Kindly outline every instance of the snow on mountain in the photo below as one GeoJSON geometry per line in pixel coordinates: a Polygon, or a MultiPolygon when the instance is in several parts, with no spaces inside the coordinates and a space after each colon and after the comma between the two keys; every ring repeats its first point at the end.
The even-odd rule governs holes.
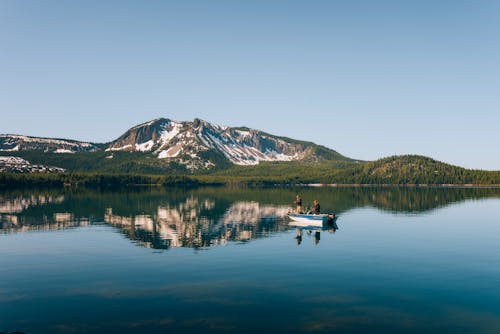
{"type": "Polygon", "coordinates": [[[64,169],[56,167],[51,167],[42,165],[38,165],[32,164],[28,161],[19,157],[7,156],[0,156],[0,172],[15,173],[25,173],[44,172],[51,173],[64,172],[64,169]]]}
{"type": "Polygon", "coordinates": [[[45,138],[5,134],[0,134],[0,151],[8,152],[12,152],[34,150],[39,150],[44,152],[61,153],[92,152],[98,150],[97,146],[91,143],[69,140],[45,138]]]}
{"type": "Polygon", "coordinates": [[[141,124],[130,129],[115,141],[111,143],[107,149],[109,151],[134,151],[151,152],[161,159],[177,158],[181,163],[194,162],[202,163],[206,166],[213,164],[210,160],[205,160],[200,156],[200,152],[215,151],[224,156],[234,164],[245,165],[254,165],[262,161],[288,161],[299,160],[311,154],[311,149],[307,145],[299,144],[255,130],[243,128],[234,128],[216,125],[196,118],[193,122],[179,122],[164,118],[141,124]]]}
{"type": "Polygon", "coordinates": [[[70,140],[43,138],[15,135],[0,134],[0,154],[11,155],[15,152],[30,151],[35,151],[60,154],[94,152],[103,150],[111,152],[105,157],[110,159],[114,157],[113,152],[119,151],[132,152],[143,152],[148,156],[158,157],[160,165],[183,166],[189,170],[202,170],[231,163],[239,165],[255,165],[262,161],[294,161],[308,159],[325,159],[329,160],[340,159],[348,159],[330,149],[310,143],[298,141],[265,133],[261,131],[242,127],[231,127],[212,124],[200,119],[180,122],[164,118],[159,118],[133,127],[115,140],[106,144],[97,144],[70,140]]]}

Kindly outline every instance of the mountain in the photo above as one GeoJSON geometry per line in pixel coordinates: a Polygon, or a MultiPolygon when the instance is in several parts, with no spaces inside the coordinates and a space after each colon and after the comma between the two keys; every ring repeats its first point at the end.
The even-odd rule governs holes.
{"type": "Polygon", "coordinates": [[[132,127],[118,138],[108,143],[92,143],[73,140],[44,138],[16,135],[0,135],[0,155],[21,157],[33,163],[60,167],[72,171],[128,172],[141,173],[163,173],[170,172],[179,173],[226,169],[234,165],[248,166],[257,165],[261,162],[308,162],[331,161],[354,163],[354,161],[328,148],[308,142],[273,135],[257,130],[244,127],[231,127],[216,125],[200,119],[190,121],[180,122],[165,118],[160,118],[132,127]]]}
{"type": "Polygon", "coordinates": [[[30,162],[24,159],[17,157],[8,156],[4,157],[5,156],[0,156],[0,172],[11,173],[29,173],[44,172],[53,173],[64,172],[64,169],[56,167],[52,167],[48,166],[31,164],[30,162]]]}
{"type": "Polygon", "coordinates": [[[192,122],[179,122],[164,118],[160,118],[131,128],[116,140],[109,144],[105,151],[114,151],[151,152],[156,158],[176,159],[179,163],[195,169],[201,166],[208,168],[215,166],[215,162],[210,159],[209,155],[223,157],[233,164],[240,165],[255,165],[262,161],[297,161],[309,159],[351,160],[330,149],[312,143],[293,140],[288,138],[271,135],[261,131],[242,127],[230,127],[215,125],[200,119],[196,119],[192,122]]]}
{"type": "Polygon", "coordinates": [[[0,152],[8,152],[31,151],[36,150],[50,153],[66,153],[89,152],[93,152],[99,149],[97,145],[90,143],[72,140],[58,139],[44,138],[25,136],[18,135],[0,134],[0,152]]]}

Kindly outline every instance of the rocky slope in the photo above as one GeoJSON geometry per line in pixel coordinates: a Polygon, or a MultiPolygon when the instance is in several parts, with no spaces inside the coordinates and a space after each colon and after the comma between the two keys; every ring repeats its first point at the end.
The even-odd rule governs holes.
{"type": "Polygon", "coordinates": [[[137,126],[130,129],[115,141],[111,142],[106,150],[111,151],[133,151],[150,152],[161,159],[175,159],[182,164],[193,163],[207,167],[213,166],[214,162],[209,159],[204,159],[203,151],[222,155],[232,163],[239,165],[255,165],[262,161],[295,161],[314,157],[317,152],[327,153],[338,159],[349,160],[334,151],[314,144],[271,135],[261,131],[245,128],[219,126],[196,118],[193,122],[179,122],[164,118],[160,118],[137,126]]]}
{"type": "MultiPolygon", "coordinates": [[[[16,135],[0,135],[0,155],[15,155],[44,164],[57,165],[73,170],[83,161],[84,153],[106,151],[107,166],[117,159],[118,152],[137,152],[144,153],[127,157],[128,168],[134,164],[142,166],[156,164],[166,170],[173,168],[188,170],[201,170],[226,167],[232,164],[241,165],[255,165],[262,161],[314,161],[323,160],[352,161],[333,150],[315,144],[272,135],[261,131],[242,127],[231,127],[215,125],[200,119],[184,122],[180,122],[164,118],[160,118],[136,126],[130,129],[117,139],[107,144],[100,144],[58,139],[40,138],[16,135]],[[71,163],[67,155],[63,159],[44,153],[72,153],[80,163],[71,163]],[[140,160],[148,159],[147,164],[140,160]],[[157,161],[152,164],[151,159],[157,161]]],[[[99,166],[100,161],[93,161],[94,166],[99,166]]],[[[121,160],[125,157],[121,154],[121,160]]]]}
{"type": "Polygon", "coordinates": [[[18,157],[7,156],[7,157],[0,156],[0,172],[11,173],[29,173],[42,172],[53,173],[64,172],[64,169],[56,167],[52,167],[43,165],[33,164],[26,160],[18,157]]]}

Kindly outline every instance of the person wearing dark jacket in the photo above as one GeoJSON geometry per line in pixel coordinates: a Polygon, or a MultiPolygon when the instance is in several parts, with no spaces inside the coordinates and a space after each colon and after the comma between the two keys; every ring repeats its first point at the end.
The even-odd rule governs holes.
{"type": "Polygon", "coordinates": [[[313,206],[312,210],[313,214],[320,214],[320,205],[318,201],[314,199],[313,206]]]}

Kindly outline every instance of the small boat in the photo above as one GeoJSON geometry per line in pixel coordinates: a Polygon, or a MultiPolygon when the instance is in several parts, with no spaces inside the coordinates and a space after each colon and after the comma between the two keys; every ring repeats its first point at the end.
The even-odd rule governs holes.
{"type": "Polygon", "coordinates": [[[323,226],[329,223],[334,222],[335,218],[335,213],[325,214],[310,214],[292,213],[288,213],[288,217],[295,223],[301,223],[296,225],[307,226],[323,226]]]}

